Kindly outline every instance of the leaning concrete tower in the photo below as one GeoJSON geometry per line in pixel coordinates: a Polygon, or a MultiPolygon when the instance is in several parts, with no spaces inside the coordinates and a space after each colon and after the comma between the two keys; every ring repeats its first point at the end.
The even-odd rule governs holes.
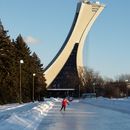
{"type": "MultiPolygon", "coordinates": [[[[86,37],[87,37],[88,31],[89,33],[91,27],[97,18],[104,8],[105,7],[104,5],[99,3],[100,2],[91,2],[87,0],[81,0],[77,5],[77,7],[75,15],[71,28],[65,41],[61,48],[57,54],[47,67],[45,68],[45,72],[44,72],[46,80],[47,85],[48,89],[51,85],[51,88],[61,88],[64,86],[63,83],[68,75],[69,73],[74,74],[78,76],[78,67],[82,67],[83,65],[83,49],[86,37]]],[[[66,87],[69,88],[71,87],[66,87]]]]}

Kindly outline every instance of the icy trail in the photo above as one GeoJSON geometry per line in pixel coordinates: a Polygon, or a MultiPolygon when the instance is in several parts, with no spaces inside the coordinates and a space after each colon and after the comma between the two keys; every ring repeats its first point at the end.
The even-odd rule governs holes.
{"type": "Polygon", "coordinates": [[[10,105],[1,106],[0,113],[0,130],[35,130],[38,126],[42,119],[46,116],[47,116],[48,111],[52,108],[54,104],[52,100],[48,101],[42,102],[29,103],[20,105],[16,104],[10,105]]]}
{"type": "MultiPolygon", "coordinates": [[[[42,120],[37,130],[130,130],[130,122],[129,124],[130,119],[130,115],[125,113],[114,110],[114,111],[108,108],[107,109],[105,108],[95,106],[87,104],[88,103],[78,102],[72,102],[70,104],[65,112],[64,111],[60,112],[60,104],[58,103],[55,104],[54,108],[49,111],[47,116],[42,120]]],[[[97,100],[99,99],[95,99],[95,103],[97,100]]],[[[89,99],[92,100],[94,99],[89,99]]]]}
{"type": "Polygon", "coordinates": [[[79,100],[75,100],[67,107],[67,111],[63,112],[59,112],[61,105],[61,99],[53,99],[55,98],[48,99],[47,98],[45,102],[40,102],[21,104],[23,105],[15,104],[10,104],[2,106],[0,106],[0,130],[73,130],[125,130],[130,130],[130,98],[126,99],[127,98],[121,99],[110,99],[99,97],[101,98],[93,99],[86,99],[78,101],[79,100]]]}

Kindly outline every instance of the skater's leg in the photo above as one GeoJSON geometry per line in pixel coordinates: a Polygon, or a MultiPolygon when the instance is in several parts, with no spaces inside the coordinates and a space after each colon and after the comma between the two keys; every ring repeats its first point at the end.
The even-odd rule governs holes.
{"type": "Polygon", "coordinates": [[[64,106],[64,112],[66,110],[66,106],[64,106]]]}
{"type": "Polygon", "coordinates": [[[60,112],[62,110],[64,106],[62,105],[61,110],[60,108],[60,112]]]}

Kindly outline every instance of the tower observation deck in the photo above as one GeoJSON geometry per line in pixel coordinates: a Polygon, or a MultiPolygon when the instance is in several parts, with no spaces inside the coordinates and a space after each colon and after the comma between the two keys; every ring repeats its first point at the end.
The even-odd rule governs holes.
{"type": "Polygon", "coordinates": [[[57,54],[46,68],[44,73],[45,75],[47,86],[48,89],[52,88],[56,89],[63,88],[75,88],[76,85],[78,85],[78,83],[76,84],[77,79],[79,75],[79,73],[78,68],[84,66],[83,63],[83,49],[86,37],[96,19],[103,10],[105,6],[104,5],[99,3],[100,2],[91,2],[87,0],[81,0],[78,4],[77,2],[77,7],[74,19],[71,27],[67,37],[61,48],[57,54]],[[74,81],[75,79],[75,85],[70,83],[72,82],[70,81],[74,81]]]}

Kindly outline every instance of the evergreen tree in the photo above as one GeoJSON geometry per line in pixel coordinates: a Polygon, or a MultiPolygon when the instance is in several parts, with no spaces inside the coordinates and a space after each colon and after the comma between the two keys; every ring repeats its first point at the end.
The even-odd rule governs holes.
{"type": "MultiPolygon", "coordinates": [[[[31,52],[29,48],[25,42],[24,41],[21,35],[19,35],[16,40],[16,41],[15,45],[17,49],[17,53],[16,56],[18,60],[19,62],[20,61],[21,58],[24,62],[25,63],[21,65],[21,76],[22,86],[21,84],[22,88],[21,87],[22,91],[22,98],[23,102],[31,101],[32,100],[33,78],[33,73],[37,74],[36,75],[34,79],[35,81],[34,80],[35,86],[34,84],[35,88],[35,99],[39,99],[39,97],[43,96],[45,93],[45,89],[46,91],[45,86],[46,88],[45,79],[43,73],[43,64],[41,64],[40,57],[39,59],[35,52],[34,54],[33,52],[32,57],[31,54],[30,56],[31,52]]],[[[18,61],[18,65],[19,63],[18,61]]]]}
{"type": "Polygon", "coordinates": [[[35,83],[34,81],[35,85],[35,98],[39,100],[46,95],[46,87],[45,78],[43,72],[43,67],[42,69],[43,65],[43,63],[42,65],[40,59],[35,52],[32,54],[32,62],[33,66],[32,67],[33,73],[35,73],[36,74],[35,79],[35,83]]]}
{"type": "Polygon", "coordinates": [[[16,40],[15,44],[16,50],[17,48],[16,52],[17,66],[17,72],[19,72],[19,78],[20,76],[20,63],[21,65],[21,87],[22,101],[25,102],[30,101],[31,99],[30,90],[31,92],[30,83],[30,71],[29,67],[30,69],[31,55],[30,57],[31,52],[29,48],[25,42],[24,41],[21,35],[19,35],[16,40]],[[22,65],[20,62],[20,60],[23,60],[24,62],[22,65]]]}
{"type": "Polygon", "coordinates": [[[31,53],[30,49],[27,45],[20,34],[15,41],[13,39],[12,42],[10,38],[7,34],[8,31],[4,30],[4,28],[0,20],[0,104],[18,102],[20,98],[20,71],[21,73],[21,94],[22,100],[23,102],[27,102],[32,100],[32,96],[33,78],[33,73],[35,73],[36,74],[34,84],[35,82],[35,99],[39,99],[45,95],[46,89],[45,79],[43,73],[43,65],[41,64],[40,57],[39,59],[35,52],[32,56],[31,53]],[[20,60],[24,60],[24,64],[22,64],[21,65],[20,60]]]}
{"type": "Polygon", "coordinates": [[[15,70],[13,69],[15,68],[14,65],[14,60],[13,60],[15,56],[15,48],[11,42],[10,38],[11,37],[7,36],[7,32],[9,31],[5,31],[3,26],[1,22],[0,20],[0,100],[1,100],[0,102],[3,103],[11,102],[15,102],[16,98],[15,99],[16,93],[14,94],[12,91],[14,90],[13,86],[14,88],[14,83],[12,78],[15,77],[14,74],[15,70]]]}

